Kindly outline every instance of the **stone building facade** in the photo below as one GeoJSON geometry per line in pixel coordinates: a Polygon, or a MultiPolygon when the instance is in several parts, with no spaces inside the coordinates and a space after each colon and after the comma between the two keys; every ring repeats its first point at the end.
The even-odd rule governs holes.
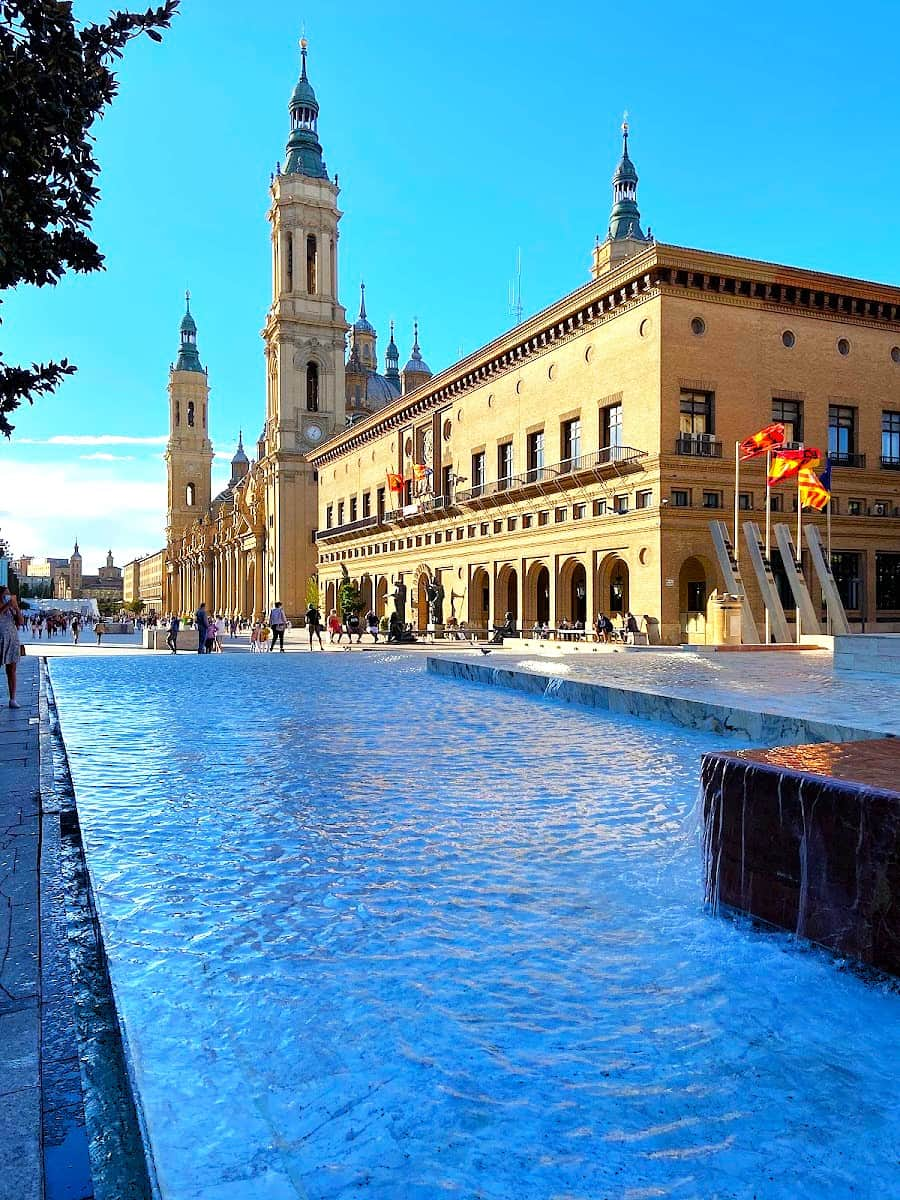
{"type": "Polygon", "coordinates": [[[163,612],[163,584],[165,577],[165,552],[161,550],[127,563],[123,569],[123,603],[126,607],[134,602],[139,601],[144,604],[143,612],[147,614],[154,613],[158,615],[163,612]]]}
{"type": "MultiPolygon", "coordinates": [[[[776,419],[785,422],[790,440],[829,450],[833,461],[832,561],[851,619],[900,630],[900,289],[659,243],[642,232],[637,207],[637,174],[629,156],[626,129],[607,239],[595,248],[590,282],[378,412],[336,435],[309,455],[319,477],[319,577],[326,607],[333,607],[343,570],[358,581],[365,604],[383,616],[399,578],[408,590],[411,620],[422,630],[427,626],[426,585],[436,577],[445,589],[444,613],[483,631],[512,613],[520,629],[632,613],[647,618],[652,639],[668,643],[702,639],[707,598],[724,587],[713,553],[710,519],[732,520],[735,443],[776,419]],[[390,492],[387,474],[403,476],[403,495],[390,492]]],[[[744,464],[740,485],[740,517],[764,521],[764,459],[744,464]]],[[[780,518],[794,524],[795,487],[777,489],[780,518]]],[[[762,601],[745,570],[750,600],[761,622],[762,601]]]]}
{"type": "Polygon", "coordinates": [[[122,601],[123,591],[123,570],[114,564],[112,550],[108,551],[105,565],[98,568],[97,574],[83,574],[83,560],[76,540],[66,568],[55,573],[53,580],[53,596],[57,599],[73,600],[80,599],[94,599],[109,606],[116,605],[122,601]]]}

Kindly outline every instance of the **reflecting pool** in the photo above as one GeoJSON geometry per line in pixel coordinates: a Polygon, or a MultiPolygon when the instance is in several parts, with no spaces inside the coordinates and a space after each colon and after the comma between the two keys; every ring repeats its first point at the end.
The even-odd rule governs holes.
{"type": "Polygon", "coordinates": [[[900,1138],[896,1074],[900,997],[781,935],[763,935],[705,914],[695,804],[700,753],[737,742],[431,677],[419,659],[356,653],[57,659],[51,666],[119,1008],[165,1200],[315,1200],[362,1195],[393,1200],[645,1200],[652,1197],[884,1197],[894,1190],[900,1138]]]}

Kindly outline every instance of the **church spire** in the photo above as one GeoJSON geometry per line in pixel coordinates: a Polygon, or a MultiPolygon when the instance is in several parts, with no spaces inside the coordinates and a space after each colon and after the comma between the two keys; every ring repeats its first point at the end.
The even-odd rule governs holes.
{"type": "Polygon", "coordinates": [[[300,40],[301,56],[301,75],[290,99],[291,131],[286,147],[287,155],[283,173],[287,175],[296,174],[323,179],[328,178],[317,133],[319,105],[307,75],[307,42],[305,37],[300,40]]]}
{"type": "Polygon", "coordinates": [[[622,125],[622,154],[613,178],[613,204],[610,217],[608,236],[614,240],[629,238],[639,241],[648,241],[640,226],[640,214],[636,202],[638,174],[628,152],[629,127],[626,113],[622,125]]]}
{"type": "Polygon", "coordinates": [[[186,290],[186,311],[180,325],[180,347],[175,369],[179,371],[193,371],[202,372],[203,368],[200,361],[196,343],[197,327],[190,310],[190,292],[186,290]]]}
{"type": "Polygon", "coordinates": [[[390,340],[385,352],[385,377],[394,384],[399,389],[401,386],[401,381],[399,369],[399,351],[394,338],[394,323],[392,319],[390,323],[390,340]]]}

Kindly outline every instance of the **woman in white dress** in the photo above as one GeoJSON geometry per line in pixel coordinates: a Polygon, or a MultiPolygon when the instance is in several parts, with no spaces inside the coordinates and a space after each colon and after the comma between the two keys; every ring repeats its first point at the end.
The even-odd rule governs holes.
{"type": "Polygon", "coordinates": [[[16,700],[17,676],[17,667],[21,651],[20,647],[19,628],[22,618],[17,599],[12,594],[7,586],[3,585],[0,589],[0,660],[5,668],[7,678],[9,697],[9,707],[15,709],[20,707],[16,700]]]}

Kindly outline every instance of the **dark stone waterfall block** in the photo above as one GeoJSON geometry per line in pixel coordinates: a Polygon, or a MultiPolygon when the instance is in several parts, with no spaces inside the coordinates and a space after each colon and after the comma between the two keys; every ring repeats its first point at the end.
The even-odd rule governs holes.
{"type": "Polygon", "coordinates": [[[830,743],[705,755],[701,766],[708,902],[739,910],[890,973],[900,976],[900,739],[883,739],[851,743],[830,743]]]}

